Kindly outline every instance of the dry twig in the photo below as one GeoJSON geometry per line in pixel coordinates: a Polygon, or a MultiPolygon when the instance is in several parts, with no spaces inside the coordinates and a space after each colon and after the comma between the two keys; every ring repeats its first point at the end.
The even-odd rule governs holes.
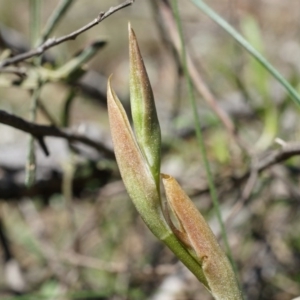
{"type": "Polygon", "coordinates": [[[97,25],[105,19],[114,13],[124,8],[133,4],[134,0],[127,0],[116,7],[111,7],[108,11],[104,12],[100,12],[96,18],[92,21],[84,26],[67,35],[57,38],[50,38],[43,43],[43,44],[36,48],[15,56],[11,58],[6,59],[0,62],[0,70],[6,66],[20,62],[35,56],[39,56],[47,50],[64,42],[69,40],[73,40],[77,38],[77,36],[86,31],[97,25]]]}
{"type": "Polygon", "coordinates": [[[258,178],[259,173],[260,173],[274,165],[284,161],[292,157],[300,154],[300,143],[295,142],[289,143],[284,144],[282,148],[265,154],[261,159],[255,158],[254,157],[252,165],[247,173],[242,177],[248,177],[247,182],[242,192],[241,198],[235,204],[231,210],[230,214],[226,218],[226,225],[228,226],[234,217],[244,206],[250,198],[258,178]]]}
{"type": "Polygon", "coordinates": [[[40,144],[43,143],[44,137],[49,136],[63,138],[70,142],[79,142],[89,146],[97,150],[102,153],[108,158],[114,159],[114,153],[109,149],[103,145],[99,143],[92,140],[84,135],[80,134],[72,133],[68,130],[64,130],[54,126],[40,125],[33,123],[27,121],[17,116],[7,113],[6,111],[0,110],[0,123],[4,124],[28,133],[35,137],[40,144]]]}

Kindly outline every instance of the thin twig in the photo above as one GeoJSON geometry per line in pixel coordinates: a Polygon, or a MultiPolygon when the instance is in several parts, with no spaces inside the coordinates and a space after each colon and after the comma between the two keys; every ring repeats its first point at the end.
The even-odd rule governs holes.
{"type": "Polygon", "coordinates": [[[238,215],[238,212],[243,208],[250,198],[258,178],[259,173],[274,165],[284,161],[296,155],[300,155],[300,143],[295,142],[291,143],[287,143],[279,150],[275,150],[270,153],[259,159],[254,157],[252,165],[248,174],[248,179],[241,196],[239,200],[233,207],[230,213],[226,218],[226,226],[228,226],[236,215],[238,215]]]}
{"type": "Polygon", "coordinates": [[[17,116],[7,113],[6,111],[0,110],[0,123],[7,125],[20,130],[28,133],[34,136],[37,140],[42,139],[47,136],[62,138],[66,139],[70,142],[80,142],[93,148],[104,154],[108,158],[114,159],[114,153],[103,145],[92,140],[85,136],[81,134],[76,134],[72,133],[67,130],[63,130],[54,126],[40,125],[33,123],[27,121],[17,116]]]}
{"type": "Polygon", "coordinates": [[[259,172],[261,172],[266,169],[273,165],[286,160],[296,155],[300,155],[300,143],[298,142],[289,142],[291,143],[286,143],[281,149],[272,151],[272,152],[267,155],[263,158],[259,159],[257,163],[253,167],[259,172]]]}
{"type": "Polygon", "coordinates": [[[98,16],[91,22],[75,31],[67,35],[57,38],[50,38],[44,43],[40,46],[36,48],[29,51],[4,60],[0,64],[0,69],[6,66],[23,61],[32,57],[41,55],[50,48],[69,40],[73,40],[77,38],[77,36],[95,26],[114,13],[124,8],[133,4],[135,0],[127,0],[120,5],[113,7],[111,7],[108,11],[104,12],[100,12],[98,16]]]}

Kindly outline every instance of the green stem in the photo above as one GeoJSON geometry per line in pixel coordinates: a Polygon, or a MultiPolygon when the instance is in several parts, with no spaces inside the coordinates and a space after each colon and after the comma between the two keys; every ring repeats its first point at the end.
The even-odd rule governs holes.
{"type": "MultiPolygon", "coordinates": [[[[30,28],[31,44],[33,48],[35,44],[39,35],[40,27],[40,20],[41,0],[30,0],[30,28]]],[[[31,135],[29,138],[28,143],[27,158],[25,176],[25,186],[30,187],[34,184],[36,171],[35,158],[34,137],[31,135]]],[[[42,83],[39,81],[37,86],[34,90],[32,94],[31,102],[30,107],[30,121],[34,122],[36,119],[36,115],[38,99],[40,95],[42,83]]]]}
{"type": "Polygon", "coordinates": [[[73,4],[74,0],[61,0],[60,2],[51,15],[48,19],[44,29],[41,37],[38,44],[40,45],[41,44],[46,41],[52,32],[55,27],[59,22],[68,10],[71,5],[73,4]]]}
{"type": "Polygon", "coordinates": [[[70,118],[70,112],[71,106],[76,95],[76,92],[74,88],[71,88],[64,103],[64,105],[61,117],[61,123],[63,127],[67,127],[71,124],[69,124],[70,118]]]}
{"type": "MultiPolygon", "coordinates": [[[[36,169],[35,160],[35,153],[34,142],[35,138],[31,135],[29,136],[28,145],[28,149],[26,166],[25,183],[26,187],[30,187],[34,184],[35,180],[36,169]]],[[[30,121],[35,122],[36,118],[36,114],[38,98],[39,98],[42,86],[42,84],[40,81],[37,87],[34,91],[33,91],[31,100],[30,115],[30,121]]]]}
{"type": "Polygon", "coordinates": [[[172,251],[179,259],[196,277],[199,281],[203,283],[208,290],[210,290],[209,287],[208,283],[201,267],[199,264],[191,255],[179,242],[176,236],[172,233],[170,233],[167,237],[162,240],[172,251]]]}
{"type": "Polygon", "coordinates": [[[284,87],[294,102],[300,107],[300,95],[291,85],[281,74],[278,70],[273,67],[264,56],[260,53],[240,34],[227,22],[219,15],[214,11],[206,4],[201,0],[190,0],[208,16],[226,31],[244,48],[276,79],[277,79],[280,84],[284,87]]]}
{"type": "Polygon", "coordinates": [[[31,42],[31,46],[34,47],[38,39],[40,31],[40,24],[41,24],[40,20],[41,2],[43,1],[39,0],[30,0],[30,32],[31,42]]]}
{"type": "Polygon", "coordinates": [[[222,237],[224,241],[226,249],[227,254],[230,259],[234,269],[236,271],[235,263],[232,258],[231,250],[229,244],[225,228],[222,218],[220,210],[218,198],[211,171],[207,155],[203,137],[201,129],[201,124],[198,113],[197,114],[197,109],[192,83],[188,69],[187,64],[186,52],[183,37],[183,33],[180,18],[178,7],[177,0],[172,0],[172,8],[176,21],[180,37],[181,45],[181,56],[184,73],[187,82],[189,99],[192,106],[193,113],[197,138],[205,168],[206,173],[211,196],[214,206],[216,215],[221,229],[222,237]]]}

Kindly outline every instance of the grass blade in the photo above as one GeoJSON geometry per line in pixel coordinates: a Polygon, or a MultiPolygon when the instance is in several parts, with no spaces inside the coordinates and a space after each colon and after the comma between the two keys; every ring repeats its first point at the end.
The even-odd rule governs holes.
{"type": "Polygon", "coordinates": [[[207,178],[211,197],[214,205],[215,211],[221,230],[222,236],[226,249],[227,254],[232,264],[235,271],[236,271],[235,263],[232,258],[231,250],[229,244],[225,228],[222,218],[216,189],[214,183],[207,155],[203,137],[201,129],[201,124],[197,110],[196,103],[194,95],[192,83],[188,69],[187,62],[187,58],[186,54],[182,28],[179,13],[177,0],[172,0],[172,9],[175,17],[180,38],[181,42],[182,55],[181,56],[184,73],[186,79],[188,90],[188,96],[191,103],[194,116],[196,134],[205,168],[207,178]]]}
{"type": "Polygon", "coordinates": [[[199,8],[209,17],[220,26],[228,33],[245,49],[267,70],[268,70],[271,75],[284,87],[290,96],[293,101],[300,107],[300,95],[291,85],[271,63],[259,52],[239,33],[226,21],[205,3],[201,0],[190,0],[199,8]]]}

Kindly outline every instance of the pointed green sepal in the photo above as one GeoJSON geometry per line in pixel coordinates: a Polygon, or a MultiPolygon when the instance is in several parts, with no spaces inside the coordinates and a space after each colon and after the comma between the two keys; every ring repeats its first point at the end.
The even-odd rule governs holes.
{"type": "Polygon", "coordinates": [[[130,96],[132,115],[137,142],[143,154],[146,158],[149,165],[157,186],[158,191],[159,189],[160,175],[160,162],[161,140],[161,134],[160,127],[156,111],[152,89],[144,64],[139,48],[135,34],[129,23],[128,31],[129,29],[129,44],[130,66],[130,96]]]}

